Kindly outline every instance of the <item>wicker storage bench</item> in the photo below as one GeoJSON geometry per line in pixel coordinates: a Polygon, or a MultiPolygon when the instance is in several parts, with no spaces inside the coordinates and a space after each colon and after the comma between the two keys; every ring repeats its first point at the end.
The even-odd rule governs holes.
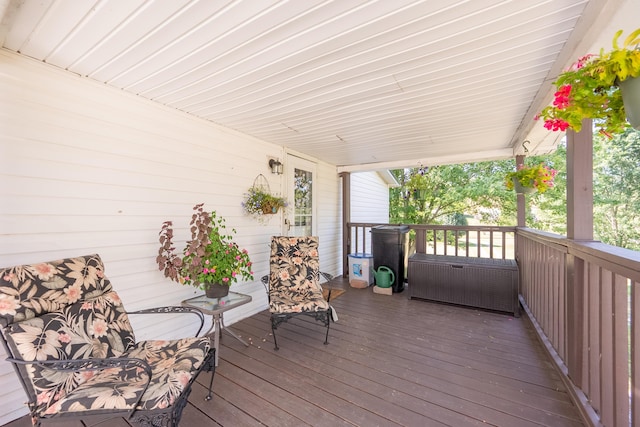
{"type": "Polygon", "coordinates": [[[415,253],[408,259],[408,282],[409,298],[417,298],[513,313],[516,317],[519,316],[518,289],[518,268],[515,260],[449,256],[415,253]]]}

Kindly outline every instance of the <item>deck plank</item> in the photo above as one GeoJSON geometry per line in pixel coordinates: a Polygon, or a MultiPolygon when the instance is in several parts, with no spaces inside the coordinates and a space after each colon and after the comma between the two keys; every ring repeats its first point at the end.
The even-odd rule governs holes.
{"type": "MultiPolygon", "coordinates": [[[[470,385],[470,377],[463,372],[455,376],[449,375],[439,378],[435,376],[439,372],[423,373],[414,367],[408,375],[401,371],[408,368],[402,366],[393,368],[398,373],[376,372],[375,381],[369,379],[377,366],[366,358],[352,361],[326,351],[320,352],[314,347],[308,348],[296,348],[294,355],[287,355],[287,360],[297,360],[302,354],[315,355],[316,359],[322,360],[326,365],[310,366],[308,367],[322,373],[322,369],[335,372],[336,380],[354,384],[361,390],[381,396],[390,402],[416,412],[422,413],[441,421],[446,420],[449,425],[463,425],[470,422],[459,417],[453,417],[442,410],[454,411],[461,405],[475,406],[472,411],[479,417],[486,412],[483,422],[491,419],[492,415],[483,407],[498,409],[507,412],[516,404],[520,405],[519,416],[537,422],[541,416],[540,408],[549,413],[542,414],[552,426],[555,419],[555,414],[562,414],[573,409],[572,405],[559,403],[556,399],[537,398],[535,407],[530,407],[531,396],[525,396],[521,390],[506,390],[502,387],[494,386],[487,390],[487,384],[475,382],[470,385]],[[426,402],[422,398],[428,392],[431,402],[426,402]],[[511,401],[511,396],[515,392],[516,401],[511,401]],[[440,401],[440,406],[432,405],[435,401],[440,401]]],[[[499,423],[496,419],[497,424],[507,425],[504,420],[499,423]]],[[[242,330],[250,336],[247,328],[242,330]]],[[[526,425],[523,421],[519,425],[526,425]]]]}
{"type": "MultiPolygon", "coordinates": [[[[196,382],[180,425],[243,426],[486,426],[532,426],[574,427],[583,426],[576,409],[526,317],[516,318],[510,315],[418,300],[407,300],[406,292],[390,296],[374,294],[371,289],[350,289],[343,279],[335,279],[334,285],[347,289],[346,293],[331,302],[338,314],[339,321],[330,325],[329,345],[323,345],[325,331],[321,324],[308,317],[297,318],[280,326],[277,331],[280,350],[274,350],[268,311],[264,311],[230,326],[249,343],[249,348],[225,333],[221,341],[220,361],[214,382],[214,399],[204,402],[209,376],[205,372],[196,382]]],[[[24,426],[23,418],[7,426],[24,426]]]]}

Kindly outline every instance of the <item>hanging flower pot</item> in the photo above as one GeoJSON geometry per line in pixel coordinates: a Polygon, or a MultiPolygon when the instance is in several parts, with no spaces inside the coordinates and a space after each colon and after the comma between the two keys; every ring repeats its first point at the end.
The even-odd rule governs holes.
{"type": "Polygon", "coordinates": [[[276,214],[281,207],[287,206],[286,200],[282,197],[271,194],[268,182],[262,174],[259,174],[254,181],[254,184],[249,189],[245,196],[245,200],[242,205],[246,213],[259,219],[264,215],[269,215],[276,214]]]}
{"type": "Polygon", "coordinates": [[[525,186],[521,184],[519,180],[515,177],[512,178],[512,179],[515,192],[518,194],[530,194],[537,190],[533,187],[533,183],[531,183],[531,186],[525,186]]]}
{"type": "Polygon", "coordinates": [[[427,197],[427,190],[425,189],[416,189],[414,193],[414,198],[417,200],[421,201],[425,201],[427,197]]]}
{"type": "Polygon", "coordinates": [[[274,206],[268,203],[264,204],[263,204],[261,208],[263,214],[276,214],[278,210],[278,206],[274,206]]]}
{"type": "Polygon", "coordinates": [[[625,111],[627,119],[633,128],[640,130],[640,77],[630,77],[625,80],[618,83],[622,96],[625,111]]]}
{"type": "Polygon", "coordinates": [[[623,31],[619,30],[614,36],[611,51],[602,49],[598,55],[589,54],[582,57],[566,71],[560,74],[554,83],[557,88],[552,105],[546,107],[535,117],[544,121],[544,127],[553,131],[565,131],[569,128],[579,133],[584,119],[595,119],[594,125],[601,133],[609,137],[622,132],[631,124],[634,128],[640,128],[640,104],[635,103],[624,92],[635,91],[635,99],[640,101],[639,89],[629,88],[640,84],[637,80],[640,75],[640,50],[636,48],[640,43],[640,27],[626,37],[621,46],[618,41],[623,31]]]}
{"type": "Polygon", "coordinates": [[[428,178],[426,175],[427,171],[425,168],[421,167],[417,172],[413,172],[409,179],[406,183],[406,187],[408,192],[413,198],[415,200],[422,202],[426,200],[428,195],[428,190],[430,186],[428,178]]]}
{"type": "Polygon", "coordinates": [[[517,170],[506,174],[505,179],[505,185],[507,189],[514,190],[519,194],[527,194],[536,191],[543,193],[553,187],[556,171],[542,163],[534,166],[520,165],[517,170]]]}

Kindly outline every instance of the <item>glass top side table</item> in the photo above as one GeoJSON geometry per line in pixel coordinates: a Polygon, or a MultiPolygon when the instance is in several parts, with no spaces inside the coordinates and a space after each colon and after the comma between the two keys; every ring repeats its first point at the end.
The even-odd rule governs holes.
{"type": "Polygon", "coordinates": [[[252,301],[252,296],[230,291],[227,296],[220,298],[208,298],[204,295],[195,297],[182,301],[182,306],[197,308],[207,315],[212,315],[213,318],[211,326],[206,333],[207,336],[213,332],[214,336],[214,347],[216,351],[215,360],[215,365],[218,366],[219,348],[219,343],[222,329],[248,347],[250,345],[229,328],[225,327],[223,317],[224,312],[237,307],[248,303],[252,301]]]}

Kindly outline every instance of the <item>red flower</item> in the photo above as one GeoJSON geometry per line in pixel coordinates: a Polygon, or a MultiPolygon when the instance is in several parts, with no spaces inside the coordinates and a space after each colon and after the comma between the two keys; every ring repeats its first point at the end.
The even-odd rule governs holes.
{"type": "Polygon", "coordinates": [[[554,94],[555,98],[552,104],[561,110],[565,109],[570,103],[570,97],[571,85],[564,85],[559,88],[559,90],[554,94]]]}
{"type": "Polygon", "coordinates": [[[573,64],[571,68],[575,69],[579,69],[584,67],[584,66],[589,60],[591,58],[596,55],[592,54],[588,54],[580,58],[573,64]]]}
{"type": "Polygon", "coordinates": [[[556,131],[564,131],[569,127],[569,123],[561,119],[549,119],[544,121],[544,127],[549,130],[556,131]]]}

